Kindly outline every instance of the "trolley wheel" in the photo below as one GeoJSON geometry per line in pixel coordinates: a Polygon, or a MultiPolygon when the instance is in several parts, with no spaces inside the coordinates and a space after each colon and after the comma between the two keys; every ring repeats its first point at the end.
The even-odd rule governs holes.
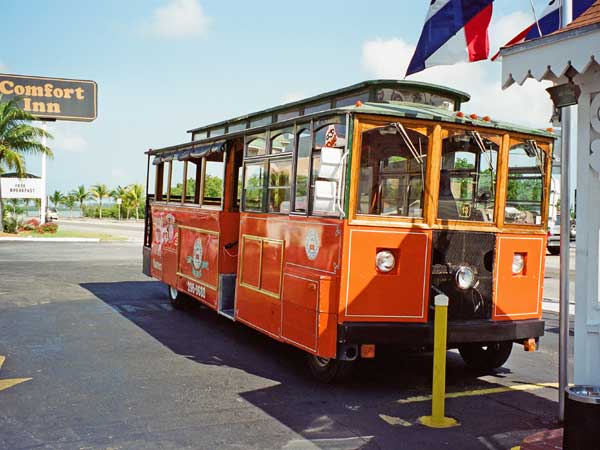
{"type": "Polygon", "coordinates": [[[458,347],[459,352],[465,363],[470,367],[479,370],[491,370],[501,367],[508,359],[511,353],[513,344],[512,341],[502,341],[485,344],[475,343],[464,344],[458,347]]]}
{"type": "Polygon", "coordinates": [[[355,367],[356,360],[352,361],[344,361],[332,358],[325,358],[310,354],[307,354],[306,357],[308,366],[312,375],[318,380],[324,383],[331,383],[340,382],[346,380],[352,372],[355,367]]]}
{"type": "Polygon", "coordinates": [[[181,309],[186,305],[188,299],[186,295],[178,291],[175,287],[167,286],[170,303],[174,309],[181,309]]]}
{"type": "Polygon", "coordinates": [[[552,255],[559,255],[560,253],[560,247],[548,247],[548,252],[552,255]]]}

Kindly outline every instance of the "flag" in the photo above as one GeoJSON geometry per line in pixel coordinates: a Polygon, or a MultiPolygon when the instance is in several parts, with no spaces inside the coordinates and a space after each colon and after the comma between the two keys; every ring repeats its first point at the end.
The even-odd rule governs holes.
{"type": "MultiPolygon", "coordinates": [[[[546,8],[542,13],[537,22],[534,22],[523,30],[502,47],[507,47],[541,37],[539,33],[543,36],[553,33],[561,28],[561,14],[562,0],[551,0],[546,8]]],[[[577,18],[593,4],[596,0],[572,0],[573,4],[573,20],[577,18]]],[[[490,59],[496,60],[499,55],[499,51],[490,59]]]]}
{"type": "Polygon", "coordinates": [[[430,66],[456,63],[461,62],[473,62],[488,58],[489,50],[488,29],[492,14],[493,0],[432,0],[417,47],[407,70],[406,76],[421,71],[430,66]]]}

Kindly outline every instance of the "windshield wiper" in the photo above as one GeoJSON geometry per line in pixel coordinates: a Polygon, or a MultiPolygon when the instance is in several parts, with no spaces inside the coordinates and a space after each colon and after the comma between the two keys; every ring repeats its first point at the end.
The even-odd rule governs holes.
{"type": "Polygon", "coordinates": [[[535,140],[527,140],[526,143],[525,151],[528,156],[536,158],[536,164],[539,171],[542,176],[544,175],[544,170],[542,158],[542,151],[535,140]]]}
{"type": "Polygon", "coordinates": [[[417,150],[407,133],[403,125],[398,122],[392,124],[398,131],[402,139],[416,161],[422,166],[423,164],[423,159],[421,155],[417,150]]]}
{"type": "Polygon", "coordinates": [[[490,183],[491,191],[495,196],[495,180],[492,176],[494,173],[494,168],[492,162],[491,149],[486,149],[484,141],[479,132],[472,130],[467,132],[473,139],[482,154],[486,154],[488,162],[488,167],[490,171],[490,183]]]}

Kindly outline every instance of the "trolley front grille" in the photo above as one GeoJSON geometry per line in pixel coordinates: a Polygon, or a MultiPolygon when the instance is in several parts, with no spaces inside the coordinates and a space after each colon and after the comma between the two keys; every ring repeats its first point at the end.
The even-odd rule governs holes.
{"type": "Polygon", "coordinates": [[[432,308],[434,297],[441,291],[450,298],[448,314],[450,320],[491,319],[492,305],[493,273],[493,267],[496,237],[493,233],[442,230],[433,232],[433,252],[432,257],[430,307],[432,308]],[[457,287],[455,276],[456,269],[462,265],[471,267],[477,274],[477,283],[473,289],[462,290],[457,287]]]}

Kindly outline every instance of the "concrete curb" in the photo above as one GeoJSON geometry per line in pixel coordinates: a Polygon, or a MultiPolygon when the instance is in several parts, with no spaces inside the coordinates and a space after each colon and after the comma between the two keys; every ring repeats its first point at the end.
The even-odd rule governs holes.
{"type": "Polygon", "coordinates": [[[70,238],[66,237],[60,238],[45,238],[23,237],[0,237],[0,241],[25,242],[59,242],[92,243],[96,243],[100,242],[100,238],[70,238]]]}
{"type": "MultiPolygon", "coordinates": [[[[542,303],[542,310],[545,312],[551,312],[558,313],[559,311],[559,303],[557,302],[551,301],[547,301],[547,299],[544,299],[542,303]]],[[[569,313],[570,317],[575,315],[575,305],[572,303],[570,303],[569,308],[569,313]]]]}

